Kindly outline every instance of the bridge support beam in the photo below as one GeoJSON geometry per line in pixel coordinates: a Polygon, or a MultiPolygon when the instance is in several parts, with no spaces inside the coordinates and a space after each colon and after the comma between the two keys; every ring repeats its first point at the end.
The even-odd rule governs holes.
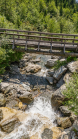
{"type": "Polygon", "coordinates": [[[49,51],[41,51],[28,49],[25,51],[25,49],[19,48],[15,48],[14,50],[18,52],[22,52],[33,53],[47,55],[55,55],[65,57],[71,56],[72,57],[78,57],[78,53],[70,52],[71,53],[65,52],[66,53],[60,52],[55,52],[51,51],[53,52],[49,51]]]}

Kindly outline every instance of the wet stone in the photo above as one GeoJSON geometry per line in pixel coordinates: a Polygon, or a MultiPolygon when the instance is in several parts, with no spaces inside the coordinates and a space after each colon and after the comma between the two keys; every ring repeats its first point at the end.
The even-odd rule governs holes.
{"type": "Polygon", "coordinates": [[[45,128],[41,136],[42,138],[43,139],[52,139],[53,137],[53,131],[51,129],[47,128],[45,128]]]}

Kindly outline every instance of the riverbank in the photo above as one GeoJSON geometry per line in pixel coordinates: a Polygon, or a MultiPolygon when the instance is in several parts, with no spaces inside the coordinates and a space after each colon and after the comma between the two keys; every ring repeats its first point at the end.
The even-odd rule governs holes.
{"type": "MultiPolygon", "coordinates": [[[[21,60],[17,63],[12,63],[10,67],[5,73],[4,75],[0,76],[0,77],[3,81],[0,85],[0,106],[1,112],[3,116],[2,116],[0,124],[1,130],[2,132],[0,133],[3,139],[12,139],[16,137],[16,139],[20,138],[21,139],[34,139],[42,137],[42,139],[44,139],[45,134],[47,137],[47,139],[49,139],[53,137],[53,139],[61,138],[63,135],[69,137],[72,133],[74,137],[75,135],[76,137],[75,131],[73,134],[72,131],[73,124],[77,117],[73,114],[72,116],[72,114],[69,110],[62,106],[60,108],[60,106],[64,100],[64,95],[63,97],[62,92],[65,88],[63,84],[71,77],[71,74],[66,66],[62,66],[61,69],[55,71],[55,70],[49,68],[55,65],[57,60],[59,59],[61,61],[65,61],[65,59],[61,59],[60,57],[49,57],[44,56],[40,56],[36,55],[36,56],[28,54],[25,54],[21,60]],[[54,108],[57,108],[56,103],[59,107],[59,109],[54,110],[54,108]],[[46,62],[48,67],[47,69],[44,64],[46,62]],[[20,129],[22,133],[20,131],[20,137],[18,136],[20,129]],[[27,128],[26,122],[30,127],[27,128]],[[32,128],[32,134],[29,132],[32,128]],[[25,137],[24,135],[27,130],[27,135],[26,133],[25,137]],[[47,132],[51,133],[49,134],[47,136],[47,132]],[[59,127],[55,127],[57,126],[61,126],[61,128],[59,127]],[[10,126],[12,126],[11,130],[10,126]],[[67,128],[71,127],[71,129],[67,128]],[[67,129],[67,131],[65,130],[63,129],[67,129]],[[20,119],[19,117],[20,114],[20,119]]],[[[78,67],[74,66],[76,70],[76,68],[78,67]]],[[[71,67],[70,65],[69,68],[71,67]]]]}

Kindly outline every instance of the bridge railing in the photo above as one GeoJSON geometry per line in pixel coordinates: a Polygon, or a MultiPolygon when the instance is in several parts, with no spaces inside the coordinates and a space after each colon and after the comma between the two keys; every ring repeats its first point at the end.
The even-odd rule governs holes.
{"type": "Polygon", "coordinates": [[[30,44],[28,44],[28,41],[38,43],[30,46],[34,48],[38,48],[37,47],[39,48],[36,50],[40,51],[40,48],[46,49],[50,49],[51,53],[53,48],[54,50],[54,47],[56,47],[55,48],[60,50],[61,49],[65,52],[66,48],[68,50],[74,50],[75,48],[75,51],[78,51],[78,35],[72,34],[55,33],[40,32],[34,31],[32,31],[18,30],[12,29],[8,29],[0,28],[0,35],[2,34],[3,36],[3,34],[7,36],[9,36],[9,38],[13,40],[11,43],[12,44],[13,42],[13,48],[14,50],[15,46],[24,46],[26,51],[27,49],[30,44]],[[55,45],[59,44],[61,46],[52,46],[54,45],[52,44],[57,44],[55,45]],[[70,47],[69,49],[66,45],[69,45],[70,47]],[[45,45],[46,42],[47,45],[45,45]],[[18,42],[19,40],[19,44],[18,42]],[[23,40],[23,44],[22,42],[23,40]],[[42,42],[43,44],[41,44],[42,42]]]}

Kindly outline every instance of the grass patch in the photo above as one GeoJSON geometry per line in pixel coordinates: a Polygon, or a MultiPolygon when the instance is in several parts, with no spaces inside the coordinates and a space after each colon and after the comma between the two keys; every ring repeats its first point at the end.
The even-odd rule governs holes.
{"type": "Polygon", "coordinates": [[[54,68],[56,70],[62,66],[63,66],[72,61],[76,61],[78,59],[76,57],[72,57],[70,56],[64,61],[57,60],[57,63],[51,68],[54,68]]]}
{"type": "Polygon", "coordinates": [[[77,73],[73,73],[75,74],[72,74],[72,78],[69,83],[69,84],[66,85],[66,90],[63,91],[63,95],[64,94],[67,99],[68,97],[68,101],[65,101],[64,104],[65,105],[69,106],[69,109],[73,111],[73,113],[74,111],[77,116],[78,114],[78,74],[77,73]]]}

